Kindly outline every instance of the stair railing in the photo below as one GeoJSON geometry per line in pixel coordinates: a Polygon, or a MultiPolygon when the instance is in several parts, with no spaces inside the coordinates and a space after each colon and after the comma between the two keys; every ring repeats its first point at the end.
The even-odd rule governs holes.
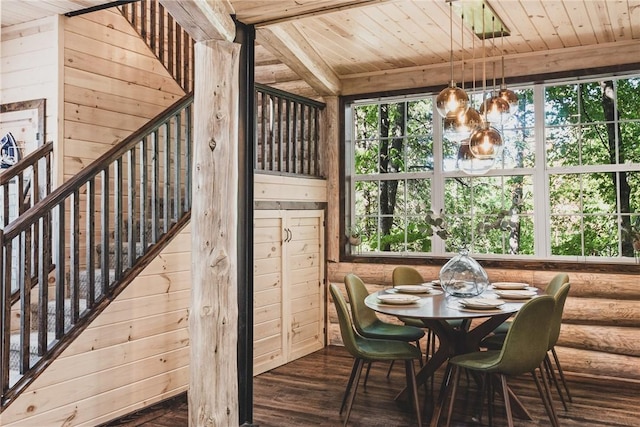
{"type": "Polygon", "coordinates": [[[150,259],[169,236],[188,221],[191,205],[192,117],[193,94],[180,100],[40,201],[0,232],[1,325],[0,372],[1,403],[3,409],[85,328],[132,279],[133,272],[150,259]],[[19,299],[14,305],[11,301],[11,285],[14,281],[18,285],[19,299]],[[32,272],[37,264],[35,286],[32,272]],[[17,263],[11,256],[17,252],[17,263]]]}
{"type": "Polygon", "coordinates": [[[317,177],[321,176],[319,147],[320,135],[320,113],[326,104],[314,100],[296,95],[260,84],[256,84],[256,147],[255,170],[283,174],[307,175],[317,177]]]}
{"type": "MultiPolygon", "coordinates": [[[[0,212],[2,216],[2,229],[6,228],[9,223],[17,218],[51,192],[51,183],[53,143],[49,142],[38,148],[14,165],[0,173],[0,212]]],[[[11,284],[12,302],[19,298],[17,283],[15,279],[11,284]]],[[[38,266],[37,258],[32,266],[32,273],[31,282],[36,283],[38,278],[34,276],[38,266]]],[[[17,266],[17,253],[14,247],[13,255],[13,264],[17,266]]],[[[34,235],[29,237],[37,238],[38,232],[36,224],[34,235]]]]}
{"type": "Polygon", "coordinates": [[[37,148],[14,165],[0,173],[0,211],[2,215],[2,228],[6,227],[10,222],[51,192],[51,159],[53,151],[53,143],[49,142],[37,148]]]}
{"type": "Polygon", "coordinates": [[[194,72],[193,62],[194,48],[194,41],[189,35],[172,17],[158,0],[141,0],[119,6],[120,11],[150,48],[150,49],[187,94],[193,90],[194,72]]]}

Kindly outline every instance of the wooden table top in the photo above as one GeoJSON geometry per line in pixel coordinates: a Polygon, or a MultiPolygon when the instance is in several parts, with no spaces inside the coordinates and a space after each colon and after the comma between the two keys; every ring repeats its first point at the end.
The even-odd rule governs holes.
{"type": "MultiPolygon", "coordinates": [[[[466,309],[458,303],[459,298],[446,295],[443,291],[437,290],[435,294],[413,294],[420,297],[420,301],[414,304],[398,305],[382,303],[378,300],[377,296],[381,294],[389,293],[391,290],[382,290],[371,294],[365,299],[365,304],[372,309],[376,311],[384,314],[402,317],[425,319],[468,319],[488,317],[509,313],[516,313],[528,299],[518,300],[505,300],[503,305],[497,309],[485,310],[476,310],[466,309]]],[[[488,289],[477,298],[498,298],[492,289],[488,289]]]]}

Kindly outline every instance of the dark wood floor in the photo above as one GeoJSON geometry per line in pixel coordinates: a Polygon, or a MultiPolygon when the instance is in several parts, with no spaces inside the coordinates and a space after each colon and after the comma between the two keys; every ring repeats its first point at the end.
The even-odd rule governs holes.
{"type": "MultiPolygon", "coordinates": [[[[327,348],[256,377],[254,381],[254,423],[262,427],[311,426],[341,426],[344,420],[338,413],[344,389],[351,367],[352,359],[342,347],[327,348]]],[[[573,396],[573,403],[569,404],[568,411],[564,411],[556,398],[555,404],[561,426],[640,426],[640,385],[576,377],[569,377],[569,386],[573,396]]],[[[349,426],[386,427],[415,426],[414,412],[401,407],[394,402],[395,395],[404,385],[404,370],[401,364],[394,368],[389,379],[385,378],[387,366],[383,364],[373,365],[366,391],[360,386],[349,422],[349,426]]],[[[183,397],[129,416],[108,425],[115,426],[175,427],[188,425],[187,400],[183,397]]],[[[509,379],[511,387],[534,417],[531,422],[515,418],[515,426],[546,426],[550,424],[530,376],[509,379]]],[[[477,391],[472,381],[470,386],[462,377],[451,426],[475,426],[480,424],[473,421],[473,404],[477,391]]],[[[432,396],[422,388],[420,392],[424,403],[423,411],[427,426],[433,406],[432,396]]],[[[497,407],[495,413],[494,425],[499,426],[507,425],[502,404],[496,397],[497,407]]],[[[486,409],[483,423],[487,424],[486,409]]]]}

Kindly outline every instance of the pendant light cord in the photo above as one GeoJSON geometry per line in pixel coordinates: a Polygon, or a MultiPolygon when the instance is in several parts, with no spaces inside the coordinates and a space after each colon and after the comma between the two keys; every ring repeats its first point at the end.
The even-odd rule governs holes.
{"type": "Polygon", "coordinates": [[[505,83],[505,78],[504,57],[504,29],[505,28],[501,27],[501,64],[502,84],[504,87],[505,83]]]}
{"type": "MultiPolygon", "coordinates": [[[[492,57],[495,53],[495,16],[492,16],[492,57]]],[[[492,62],[493,88],[494,95],[495,97],[496,85],[496,64],[494,59],[492,62]]]]}
{"type": "Polygon", "coordinates": [[[487,123],[487,109],[486,100],[487,102],[486,93],[486,59],[485,42],[486,38],[485,25],[485,5],[483,1],[482,8],[482,29],[483,37],[482,41],[483,63],[483,106],[485,123],[487,123]]]}
{"type": "Polygon", "coordinates": [[[451,82],[455,81],[454,80],[454,75],[453,56],[453,40],[452,27],[453,29],[452,22],[452,7],[453,1],[451,0],[449,1],[450,9],[450,66],[451,82]]]}
{"type": "Polygon", "coordinates": [[[462,51],[461,59],[462,63],[461,70],[461,88],[464,90],[465,77],[464,70],[465,61],[464,60],[464,12],[461,16],[462,21],[461,28],[461,53],[462,51]]]}

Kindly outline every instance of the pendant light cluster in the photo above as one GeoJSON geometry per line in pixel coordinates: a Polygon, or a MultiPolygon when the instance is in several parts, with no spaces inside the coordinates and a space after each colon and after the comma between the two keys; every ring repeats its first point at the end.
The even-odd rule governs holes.
{"type": "MultiPolygon", "coordinates": [[[[453,0],[448,0],[450,7],[450,24],[451,46],[450,60],[451,66],[451,80],[449,86],[441,91],[436,100],[436,106],[439,113],[444,118],[444,137],[458,144],[457,167],[465,173],[477,175],[485,173],[494,166],[496,159],[501,157],[503,142],[502,136],[495,126],[500,126],[517,109],[518,101],[517,95],[506,87],[504,80],[504,58],[502,55],[502,82],[499,90],[496,89],[495,66],[493,76],[493,92],[487,97],[486,80],[486,67],[485,40],[487,36],[485,29],[485,4],[482,2],[482,27],[483,75],[483,102],[478,112],[470,103],[468,94],[464,91],[464,82],[461,88],[457,87],[453,77],[453,47],[452,22],[453,18],[452,7],[453,0]]],[[[492,38],[496,37],[494,25],[495,16],[492,16],[492,38]]],[[[475,82],[475,59],[474,61],[473,81],[475,82]]],[[[504,37],[504,28],[499,34],[504,37]]],[[[464,57],[463,59],[463,77],[464,75],[464,57]]],[[[495,41],[492,46],[495,50],[495,41]]],[[[464,23],[464,13],[462,19],[464,23]]]]}

